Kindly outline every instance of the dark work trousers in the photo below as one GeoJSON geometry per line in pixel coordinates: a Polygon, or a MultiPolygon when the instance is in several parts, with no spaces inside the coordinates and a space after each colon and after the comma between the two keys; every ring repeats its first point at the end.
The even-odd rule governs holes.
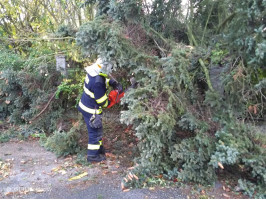
{"type": "Polygon", "coordinates": [[[98,156],[101,151],[103,147],[102,144],[103,129],[102,127],[97,129],[98,128],[92,128],[89,124],[90,119],[92,115],[91,113],[89,116],[84,116],[83,114],[83,117],[87,126],[88,134],[88,148],[87,155],[90,156],[98,156]]]}

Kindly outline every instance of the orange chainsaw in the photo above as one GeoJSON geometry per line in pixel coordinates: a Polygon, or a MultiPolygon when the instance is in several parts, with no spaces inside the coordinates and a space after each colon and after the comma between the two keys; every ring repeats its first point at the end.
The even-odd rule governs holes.
{"type": "Polygon", "coordinates": [[[133,76],[130,80],[131,84],[131,86],[124,91],[120,92],[118,91],[120,90],[113,90],[109,93],[108,98],[108,99],[110,103],[107,107],[108,108],[110,108],[121,101],[121,98],[123,98],[126,91],[130,88],[135,88],[137,85],[136,81],[133,76]]]}
{"type": "Polygon", "coordinates": [[[114,105],[120,102],[121,98],[123,97],[125,93],[124,91],[121,93],[120,94],[118,90],[112,90],[109,94],[108,99],[110,103],[107,108],[110,108],[114,105]]]}

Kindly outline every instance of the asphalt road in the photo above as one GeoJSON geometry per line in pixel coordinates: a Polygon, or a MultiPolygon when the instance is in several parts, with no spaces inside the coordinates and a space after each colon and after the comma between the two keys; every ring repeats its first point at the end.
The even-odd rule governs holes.
{"type": "Polygon", "coordinates": [[[0,144],[0,160],[4,167],[1,168],[0,175],[5,174],[0,180],[0,198],[16,198],[39,199],[126,199],[157,199],[171,199],[169,198],[178,199],[187,197],[177,188],[167,188],[133,189],[126,192],[121,190],[121,181],[127,169],[121,166],[118,159],[107,159],[106,164],[102,165],[78,166],[71,157],[58,159],[53,153],[47,151],[39,145],[38,141],[14,141],[0,144]],[[70,181],[70,179],[79,175],[86,172],[86,176],[70,181]]]}
{"type": "Polygon", "coordinates": [[[176,188],[154,188],[153,190],[145,189],[134,189],[127,192],[121,191],[120,184],[120,180],[114,180],[113,177],[106,177],[97,184],[93,184],[84,189],[77,189],[79,188],[69,189],[66,187],[53,188],[51,191],[43,193],[24,196],[25,198],[44,199],[50,198],[57,199],[183,199],[186,197],[176,188]]]}

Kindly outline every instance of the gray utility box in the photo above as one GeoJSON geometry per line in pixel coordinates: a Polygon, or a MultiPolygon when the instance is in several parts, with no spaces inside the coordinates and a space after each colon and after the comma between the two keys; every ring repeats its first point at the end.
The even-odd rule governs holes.
{"type": "Polygon", "coordinates": [[[63,76],[67,76],[68,75],[67,68],[66,58],[65,55],[59,55],[61,54],[57,55],[56,56],[56,70],[60,72],[63,76]]]}

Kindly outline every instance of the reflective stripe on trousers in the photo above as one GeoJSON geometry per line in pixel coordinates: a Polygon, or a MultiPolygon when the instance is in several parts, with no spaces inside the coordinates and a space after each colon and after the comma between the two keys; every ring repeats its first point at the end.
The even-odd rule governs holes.
{"type": "Polygon", "coordinates": [[[102,145],[102,140],[101,141],[100,139],[99,144],[94,145],[96,144],[88,144],[88,150],[99,150],[102,145]]]}
{"type": "Polygon", "coordinates": [[[83,116],[86,124],[87,126],[89,139],[88,142],[88,152],[87,150],[88,156],[92,156],[99,155],[99,151],[102,144],[102,142],[103,128],[96,129],[91,127],[90,127],[89,123],[90,117],[93,115],[89,115],[88,117],[83,116]]]}

